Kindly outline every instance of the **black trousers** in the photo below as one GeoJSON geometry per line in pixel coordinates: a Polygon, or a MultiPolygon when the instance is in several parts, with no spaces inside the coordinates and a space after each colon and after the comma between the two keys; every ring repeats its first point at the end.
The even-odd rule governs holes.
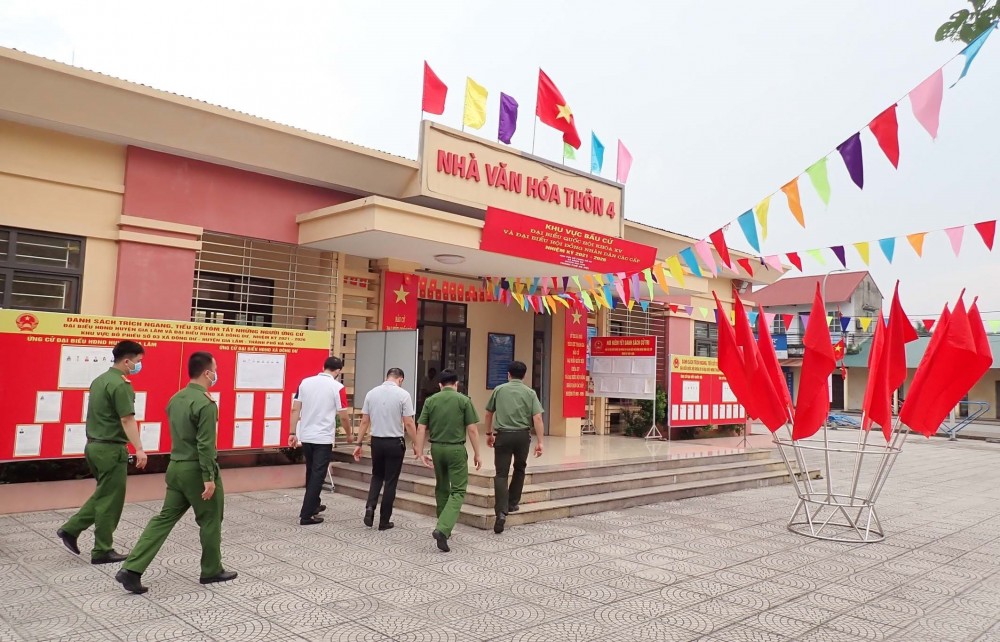
{"type": "Polygon", "coordinates": [[[405,455],[406,446],[404,438],[386,437],[372,437],[371,441],[372,463],[372,475],[366,507],[373,512],[377,506],[380,492],[382,493],[382,504],[380,512],[380,523],[387,523],[391,516],[398,483],[405,455]]]}
{"type": "Polygon", "coordinates": [[[502,513],[507,513],[510,506],[519,504],[523,489],[531,438],[530,430],[518,430],[514,431],[497,431],[496,438],[494,445],[496,475],[494,480],[495,500],[495,511],[498,516],[502,513]],[[513,474],[508,482],[512,459],[513,461],[513,474]]]}
{"type": "Polygon", "coordinates": [[[332,455],[332,444],[320,444],[302,443],[306,466],[306,487],[300,515],[300,519],[308,519],[317,513],[320,505],[320,494],[328,473],[332,455]]]}

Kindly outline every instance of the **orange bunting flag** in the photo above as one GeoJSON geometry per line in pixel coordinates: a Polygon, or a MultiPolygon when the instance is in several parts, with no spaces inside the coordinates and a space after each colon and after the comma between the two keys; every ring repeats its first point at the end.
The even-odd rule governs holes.
{"type": "Polygon", "coordinates": [[[799,224],[804,228],[805,226],[804,217],[804,213],[802,209],[798,185],[798,178],[795,178],[780,189],[785,193],[788,201],[788,205],[791,212],[799,224]]]}
{"type": "Polygon", "coordinates": [[[918,257],[922,257],[924,241],[927,233],[924,232],[907,235],[907,240],[913,248],[918,257]]]}

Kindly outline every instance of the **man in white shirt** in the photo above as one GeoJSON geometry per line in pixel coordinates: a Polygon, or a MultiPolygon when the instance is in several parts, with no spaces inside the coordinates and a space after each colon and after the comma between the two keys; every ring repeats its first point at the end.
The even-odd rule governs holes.
{"type": "Polygon", "coordinates": [[[394,524],[390,520],[398,482],[406,450],[404,434],[404,427],[414,443],[416,435],[413,401],[409,393],[401,387],[404,379],[404,372],[398,368],[390,368],[382,385],[369,391],[364,400],[361,423],[354,456],[356,462],[361,460],[362,444],[367,431],[371,428],[372,475],[364,519],[365,526],[371,527],[374,522],[374,514],[380,492],[384,490],[378,530],[383,531],[393,528],[394,524]]]}
{"type": "Polygon", "coordinates": [[[336,420],[338,416],[345,430],[348,442],[352,441],[351,417],[347,405],[346,388],[336,379],[343,369],[343,361],[336,357],[330,357],[325,360],[323,372],[302,381],[293,399],[290,420],[289,448],[302,444],[306,465],[306,488],[300,515],[300,525],[322,524],[323,518],[317,515],[327,508],[321,504],[320,494],[329,469],[336,430],[336,420]]]}

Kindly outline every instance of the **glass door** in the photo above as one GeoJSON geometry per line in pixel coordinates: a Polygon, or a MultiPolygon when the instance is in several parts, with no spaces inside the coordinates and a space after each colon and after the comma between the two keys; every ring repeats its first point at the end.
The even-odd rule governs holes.
{"type": "Polygon", "coordinates": [[[459,377],[459,389],[463,394],[468,394],[468,366],[470,346],[470,331],[466,328],[446,327],[445,348],[446,356],[443,368],[453,370],[459,377]]]}

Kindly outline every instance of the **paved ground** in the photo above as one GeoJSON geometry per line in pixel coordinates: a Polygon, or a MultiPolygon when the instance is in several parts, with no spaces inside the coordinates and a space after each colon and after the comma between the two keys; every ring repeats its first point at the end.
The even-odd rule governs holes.
{"type": "MultiPolygon", "coordinates": [[[[264,640],[501,640],[505,641],[766,640],[840,641],[893,639],[909,641],[1000,640],[1000,446],[978,443],[908,442],[880,504],[890,536],[886,543],[864,546],[819,542],[788,533],[783,524],[794,503],[790,486],[766,488],[514,528],[502,536],[458,527],[451,554],[433,548],[429,519],[399,513],[396,530],[377,534],[360,524],[361,501],[340,497],[328,498],[330,522],[306,529],[296,524],[298,493],[258,493],[228,497],[224,546],[227,566],[242,573],[238,582],[207,589],[197,584],[198,532],[188,517],[144,577],[152,591],[142,597],[125,594],[111,579],[115,568],[95,567],[69,555],[52,536],[65,511],[0,517],[0,641],[69,640],[174,640],[181,642],[264,640]]],[[[118,537],[125,549],[133,543],[157,505],[128,505],[118,537]]]]}

